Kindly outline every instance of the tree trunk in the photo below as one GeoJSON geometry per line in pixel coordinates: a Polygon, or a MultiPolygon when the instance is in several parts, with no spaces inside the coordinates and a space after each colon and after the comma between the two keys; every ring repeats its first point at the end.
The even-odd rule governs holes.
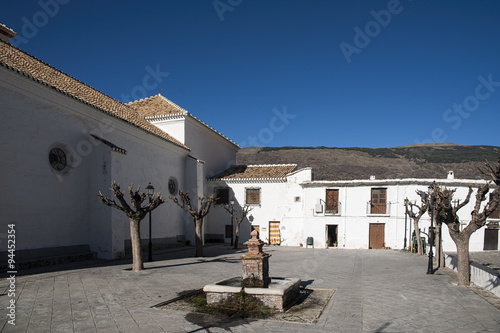
{"type": "Polygon", "coordinates": [[[414,219],[414,230],[416,235],[417,241],[417,245],[418,255],[422,255],[424,254],[423,252],[422,239],[420,235],[420,230],[418,227],[418,220],[414,219]]]}
{"type": "Polygon", "coordinates": [[[457,257],[458,261],[457,274],[458,285],[463,286],[469,286],[470,282],[470,273],[469,250],[469,237],[462,237],[454,239],[457,249],[457,257]]]}
{"type": "Polygon", "coordinates": [[[234,247],[232,248],[237,249],[238,249],[239,235],[240,228],[240,224],[238,223],[236,223],[235,237],[234,242],[234,247]]]}
{"type": "Polygon", "coordinates": [[[132,250],[133,264],[132,271],[136,272],[143,269],[142,250],[141,246],[140,227],[140,221],[130,218],[130,224],[131,244],[132,250]]]}
{"type": "Polygon", "coordinates": [[[202,233],[202,229],[203,219],[195,219],[195,257],[203,257],[203,252],[202,233]]]}
{"type": "Polygon", "coordinates": [[[442,238],[442,225],[441,223],[436,226],[437,230],[436,235],[436,242],[438,261],[438,267],[443,268],[445,267],[444,255],[443,248],[442,243],[443,245],[442,238]]]}

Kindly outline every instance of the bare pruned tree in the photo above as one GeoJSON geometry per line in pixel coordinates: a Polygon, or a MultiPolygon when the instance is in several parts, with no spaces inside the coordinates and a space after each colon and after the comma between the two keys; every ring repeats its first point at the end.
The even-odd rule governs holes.
{"type": "Polygon", "coordinates": [[[246,204],[240,209],[234,209],[234,206],[233,206],[229,204],[225,204],[223,207],[235,220],[236,225],[235,236],[234,244],[233,248],[238,249],[239,236],[240,230],[240,226],[241,224],[247,216],[249,212],[253,209],[247,204],[246,204]]]}
{"type": "Polygon", "coordinates": [[[195,227],[195,257],[203,257],[202,229],[203,223],[204,218],[209,212],[212,205],[216,200],[215,195],[211,195],[208,199],[205,197],[198,197],[198,209],[194,209],[192,206],[190,197],[189,197],[187,192],[180,191],[179,189],[178,193],[181,200],[180,203],[177,197],[171,196],[170,197],[178,206],[190,214],[193,218],[194,223],[195,227]]]}
{"type": "MultiPolygon", "coordinates": [[[[470,282],[469,251],[469,241],[472,234],[486,224],[486,220],[498,207],[500,200],[500,188],[498,187],[490,193],[491,180],[477,188],[476,195],[470,222],[461,231],[461,223],[457,212],[463,207],[469,203],[473,190],[471,185],[464,201],[454,206],[452,202],[455,191],[437,186],[432,194],[435,201],[436,218],[448,226],[449,233],[456,245],[458,262],[457,273],[458,285],[468,286],[470,282]],[[489,199],[487,197],[489,192],[489,199]]],[[[498,185],[500,172],[500,158],[495,170],[487,161],[484,169],[480,169],[482,173],[491,175],[492,180],[498,185]]]]}
{"type": "Polygon", "coordinates": [[[413,219],[414,228],[417,240],[417,249],[418,255],[423,255],[423,245],[419,227],[419,222],[422,216],[427,212],[429,208],[428,193],[417,189],[416,193],[421,197],[421,201],[420,205],[415,204],[410,201],[406,198],[404,203],[408,216],[413,219]],[[417,212],[414,212],[413,208],[416,208],[417,212]]]}
{"type": "Polygon", "coordinates": [[[111,185],[111,189],[114,193],[114,196],[118,199],[118,203],[104,195],[99,190],[98,197],[104,204],[122,211],[126,214],[129,219],[133,262],[133,266],[132,271],[136,272],[142,270],[143,266],[140,231],[140,221],[150,212],[157,208],[161,204],[165,202],[164,198],[162,197],[161,193],[155,193],[152,198],[150,203],[143,207],[141,205],[148,196],[145,192],[140,193],[140,185],[134,192],[132,183],[128,188],[131,201],[131,207],[124,198],[124,193],[121,192],[120,185],[113,181],[111,185]]]}

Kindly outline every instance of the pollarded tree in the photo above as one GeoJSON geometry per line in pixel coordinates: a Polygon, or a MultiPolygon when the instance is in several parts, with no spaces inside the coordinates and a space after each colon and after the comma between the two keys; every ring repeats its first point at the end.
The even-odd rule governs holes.
{"type": "Polygon", "coordinates": [[[413,203],[406,199],[404,203],[408,216],[413,219],[414,228],[417,239],[417,247],[418,255],[423,255],[423,245],[419,227],[419,222],[422,216],[427,212],[429,207],[428,198],[428,193],[417,189],[416,193],[420,196],[421,200],[421,204],[419,205],[413,203]],[[417,208],[417,212],[413,212],[413,208],[417,208]]]}
{"type": "Polygon", "coordinates": [[[111,189],[114,193],[114,196],[118,199],[119,203],[111,199],[104,195],[99,191],[98,198],[105,204],[115,208],[124,212],[129,219],[133,262],[133,269],[134,273],[143,269],[143,265],[140,232],[140,222],[148,213],[152,211],[165,201],[161,194],[162,193],[154,193],[149,204],[143,207],[141,205],[148,196],[145,192],[140,193],[140,185],[135,192],[133,189],[133,184],[128,187],[129,193],[131,200],[131,206],[127,203],[120,189],[120,185],[113,181],[111,185],[111,189]]]}
{"type": "MultiPolygon", "coordinates": [[[[458,285],[467,286],[470,284],[469,249],[469,241],[472,234],[486,224],[486,220],[498,207],[500,200],[500,188],[498,187],[490,193],[490,188],[491,180],[479,187],[475,196],[475,203],[471,215],[471,219],[467,226],[461,230],[461,224],[458,215],[458,211],[463,207],[469,203],[473,189],[469,185],[469,191],[464,201],[457,205],[453,206],[453,195],[455,191],[437,186],[434,189],[432,195],[435,201],[436,219],[448,226],[449,233],[456,245],[458,262],[457,267],[457,273],[458,285]],[[489,192],[489,199],[486,198],[489,192]]],[[[500,159],[499,159],[496,170],[488,163],[486,163],[486,170],[481,169],[481,172],[491,175],[493,181],[497,186],[500,185],[500,159]]]]}
{"type": "Polygon", "coordinates": [[[240,226],[243,221],[247,216],[248,214],[252,209],[248,204],[246,204],[240,209],[236,209],[235,211],[234,207],[226,203],[223,207],[235,220],[236,225],[235,236],[234,244],[233,248],[238,249],[240,226]]]}
{"type": "Polygon", "coordinates": [[[190,214],[193,218],[195,226],[195,257],[203,257],[202,229],[203,223],[204,218],[209,212],[212,205],[216,200],[215,194],[211,196],[207,199],[206,197],[198,197],[198,209],[194,209],[191,204],[191,200],[187,193],[180,190],[178,192],[181,202],[176,198],[178,197],[170,196],[170,197],[178,206],[190,214]]]}

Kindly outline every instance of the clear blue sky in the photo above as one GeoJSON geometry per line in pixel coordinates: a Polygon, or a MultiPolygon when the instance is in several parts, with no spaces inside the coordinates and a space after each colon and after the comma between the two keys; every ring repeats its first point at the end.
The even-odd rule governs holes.
{"type": "Polygon", "coordinates": [[[499,126],[500,122],[500,0],[454,1],[402,1],[239,0],[113,1],[42,0],[38,1],[9,1],[1,5],[0,21],[16,31],[21,38],[12,40],[18,47],[116,99],[123,101],[161,93],[240,145],[282,146],[389,147],[432,141],[462,144],[500,146],[499,126]]]}

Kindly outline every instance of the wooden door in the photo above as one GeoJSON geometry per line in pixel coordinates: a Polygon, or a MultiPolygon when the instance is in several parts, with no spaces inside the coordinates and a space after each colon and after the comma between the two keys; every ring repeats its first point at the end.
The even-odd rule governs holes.
{"type": "Polygon", "coordinates": [[[269,224],[269,240],[270,244],[275,245],[280,245],[281,241],[280,232],[280,222],[278,221],[270,221],[269,224]]]}
{"type": "Polygon", "coordinates": [[[331,189],[327,189],[326,192],[325,209],[325,213],[328,214],[337,214],[338,212],[338,194],[339,194],[338,190],[331,189]]]}
{"type": "Polygon", "coordinates": [[[385,188],[375,188],[371,190],[371,214],[386,214],[386,192],[387,192],[385,188]]]}
{"type": "Polygon", "coordinates": [[[484,238],[484,246],[483,250],[498,250],[498,229],[485,229],[484,238]]]}
{"type": "Polygon", "coordinates": [[[381,249],[384,247],[385,237],[385,225],[380,223],[370,223],[369,228],[369,248],[372,249],[381,249]]]}

